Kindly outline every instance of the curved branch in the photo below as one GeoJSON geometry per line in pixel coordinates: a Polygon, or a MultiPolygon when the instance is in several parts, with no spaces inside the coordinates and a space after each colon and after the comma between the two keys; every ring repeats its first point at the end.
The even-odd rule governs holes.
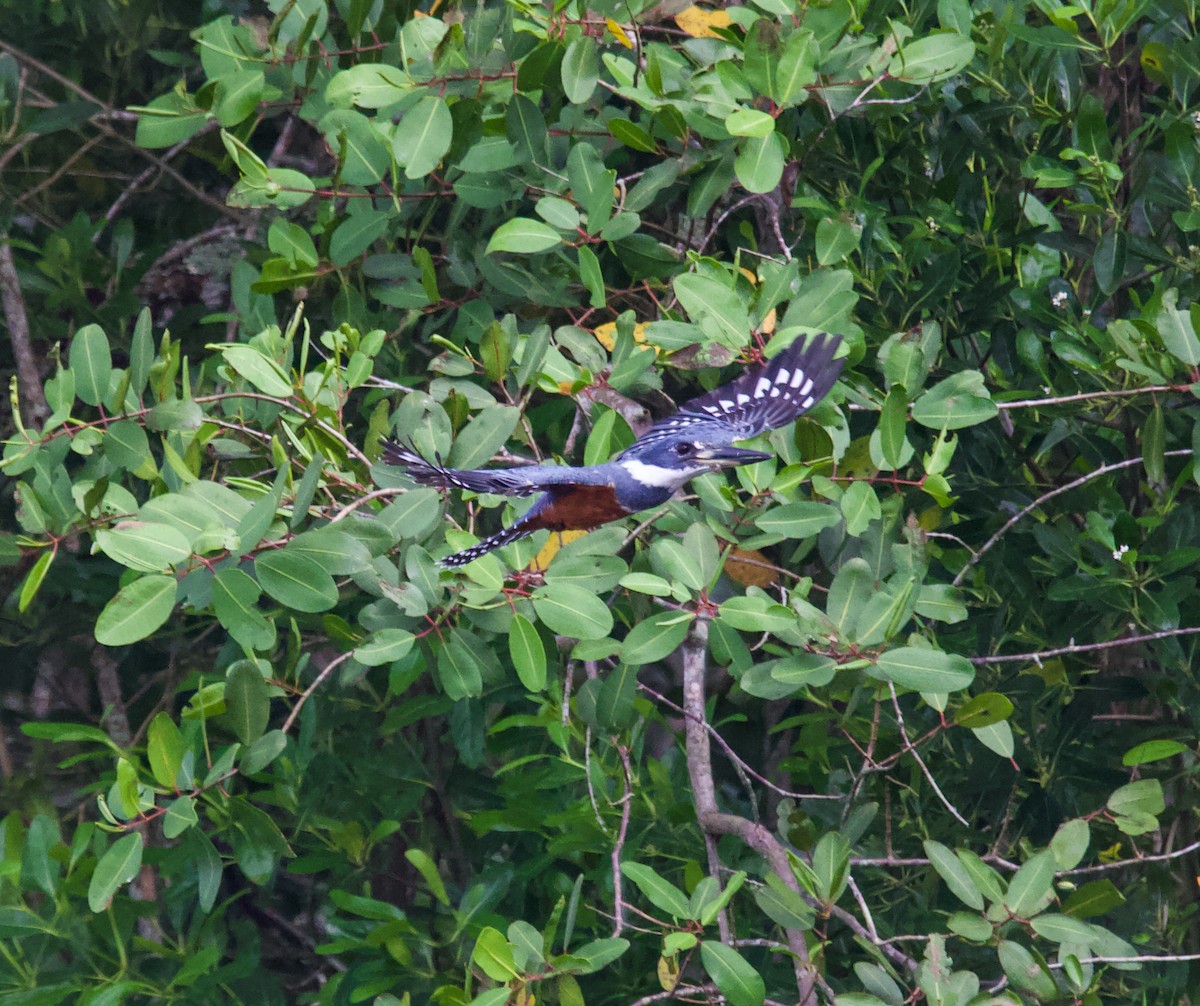
{"type": "MultiPolygon", "coordinates": [[[[766,827],[739,816],[718,811],[705,710],[705,676],[708,621],[702,616],[693,620],[682,648],[684,706],[687,762],[698,822],[705,833],[710,835],[733,834],[765,858],[777,875],[799,895],[799,886],[788,863],[786,849],[766,827]]],[[[814,974],[801,930],[786,929],[788,949],[794,954],[799,1006],[813,1006],[816,1002],[814,974]]]]}
{"type": "MultiPolygon", "coordinates": [[[[1013,526],[1035,509],[1057,496],[1067,492],[1103,475],[1143,463],[1144,458],[1140,456],[1108,465],[1104,465],[1083,476],[1043,494],[1013,516],[972,556],[955,577],[951,584],[956,587],[960,586],[966,575],[997,542],[1013,526]]],[[[1164,457],[1190,456],[1194,453],[1191,449],[1178,449],[1164,452],[1164,457]]]]}

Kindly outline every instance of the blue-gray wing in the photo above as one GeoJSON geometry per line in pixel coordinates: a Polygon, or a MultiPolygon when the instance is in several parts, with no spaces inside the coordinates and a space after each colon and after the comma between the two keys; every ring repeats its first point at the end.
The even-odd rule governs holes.
{"type": "Polygon", "coordinates": [[[764,365],[751,369],[730,383],[686,403],[677,414],[656,423],[640,440],[654,440],[683,434],[712,443],[722,437],[730,441],[748,439],[764,431],[784,426],[810,409],[828,393],[842,370],[845,361],[833,358],[842,340],[838,336],[822,333],[806,340],[802,337],[764,365]]]}
{"type": "Polygon", "coordinates": [[[383,458],[384,463],[404,467],[409,476],[419,484],[442,488],[456,487],[472,491],[522,497],[543,491],[552,486],[573,483],[579,470],[561,467],[533,466],[510,469],[487,469],[465,470],[448,468],[427,460],[411,448],[393,439],[384,441],[383,458]]]}

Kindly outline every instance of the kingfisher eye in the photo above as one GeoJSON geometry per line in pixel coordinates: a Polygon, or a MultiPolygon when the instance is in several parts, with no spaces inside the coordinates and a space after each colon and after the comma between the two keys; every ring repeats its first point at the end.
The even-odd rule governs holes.
{"type": "Polygon", "coordinates": [[[684,457],[694,452],[694,445],[686,442],[680,442],[675,445],[674,450],[679,456],[684,457]]]}

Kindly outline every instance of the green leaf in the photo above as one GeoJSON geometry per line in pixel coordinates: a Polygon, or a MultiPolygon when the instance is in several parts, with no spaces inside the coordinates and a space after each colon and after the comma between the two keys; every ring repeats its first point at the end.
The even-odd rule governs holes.
{"type": "Polygon", "coordinates": [[[972,731],[978,740],[995,753],[1004,758],[1012,758],[1015,749],[1012,729],[1006,720],[985,727],[973,728],[972,731]]]}
{"type": "Polygon", "coordinates": [[[621,873],[636,885],[643,895],[657,908],[666,913],[674,920],[684,920],[690,918],[688,898],[681,890],[666,880],[650,867],[639,863],[627,861],[621,864],[621,873]]]}
{"type": "Polygon", "coordinates": [[[215,351],[219,351],[230,368],[254,387],[265,394],[282,398],[288,398],[294,390],[290,381],[278,363],[252,346],[240,345],[210,344],[206,348],[215,351]]]}
{"type": "Polygon", "coordinates": [[[986,727],[1009,718],[1014,710],[1013,703],[1005,696],[998,693],[983,693],[971,698],[956,710],[954,716],[954,723],[959,726],[974,728],[986,727]]]}
{"type": "Polygon", "coordinates": [[[806,931],[813,926],[815,919],[815,911],[800,895],[787,886],[785,882],[773,872],[768,872],[765,877],[765,885],[754,890],[754,899],[761,910],[775,923],[786,928],[806,931]]]}
{"type": "Polygon", "coordinates": [[[524,161],[532,161],[536,163],[544,163],[546,159],[546,142],[548,133],[545,118],[538,106],[524,94],[518,93],[512,96],[505,112],[506,135],[524,161]]]}
{"type": "Polygon", "coordinates": [[[40,554],[31,567],[22,585],[18,602],[18,611],[23,614],[34,600],[58,551],[47,549],[40,554]]]}
{"type": "Polygon", "coordinates": [[[22,884],[37,888],[52,898],[56,895],[61,873],[61,866],[51,852],[62,843],[57,819],[45,813],[38,813],[33,816],[25,836],[24,847],[21,851],[20,877],[22,884]]]}
{"type": "Polygon", "coordinates": [[[105,456],[115,465],[131,470],[139,467],[151,457],[148,438],[144,429],[139,423],[133,420],[122,420],[107,428],[103,443],[105,456]]]}
{"type": "Polygon", "coordinates": [[[367,117],[356,111],[345,109],[334,109],[322,117],[317,126],[331,149],[337,155],[340,166],[340,181],[352,185],[373,185],[382,179],[391,165],[391,153],[387,142],[367,117]]]}
{"type": "Polygon", "coordinates": [[[239,771],[244,775],[254,775],[264,770],[286,749],[287,737],[282,730],[275,729],[267,732],[245,748],[239,760],[239,771]]]}
{"type": "Polygon", "coordinates": [[[477,697],[482,694],[483,686],[482,673],[479,662],[471,648],[465,641],[460,630],[453,630],[438,650],[436,666],[440,683],[447,696],[454,701],[477,697]]]}
{"type": "Polygon", "coordinates": [[[687,635],[691,620],[689,615],[674,611],[661,611],[638,623],[627,635],[622,644],[621,655],[624,662],[631,665],[638,665],[657,662],[677,650],[687,635]]]}
{"type": "Polygon", "coordinates": [[[1050,1001],[1056,997],[1058,990],[1052,977],[1041,962],[1026,948],[1010,940],[1002,940],[997,947],[997,955],[1004,973],[1017,989],[1033,994],[1039,1002],[1050,1001]]]}
{"type": "Polygon", "coordinates": [[[825,217],[818,222],[815,235],[815,243],[818,263],[822,265],[833,265],[843,260],[858,247],[862,228],[842,218],[825,217]]]}
{"type": "Polygon", "coordinates": [[[1120,287],[1125,274],[1126,261],[1128,245],[1128,236],[1121,227],[1112,227],[1104,234],[1096,247],[1093,257],[1093,268],[1098,287],[1105,295],[1110,295],[1120,287]]]}
{"type": "Polygon", "coordinates": [[[106,335],[99,325],[89,324],[79,329],[71,343],[69,361],[75,380],[76,393],[80,400],[91,406],[101,406],[107,396],[112,367],[110,346],[106,335]]]}
{"type": "Polygon", "coordinates": [[[174,576],[159,574],[143,576],[124,587],[107,603],[97,619],[95,631],[95,640],[106,646],[126,645],[148,637],[165,623],[175,605],[177,586],[174,576]]]}
{"type": "Polygon", "coordinates": [[[572,104],[582,104],[591,98],[599,79],[599,55],[597,41],[588,35],[581,35],[573,40],[568,46],[563,56],[561,67],[561,77],[564,94],[572,104]]]}
{"type": "Polygon", "coordinates": [[[319,257],[311,237],[303,228],[278,216],[270,225],[267,236],[268,246],[272,252],[283,257],[294,268],[313,268],[319,263],[319,257]]]}
{"type": "Polygon", "coordinates": [[[1090,842],[1090,829],[1087,821],[1082,819],[1072,819],[1062,824],[1056,831],[1050,842],[1050,851],[1054,854],[1056,866],[1059,871],[1072,869],[1081,861],[1087,850],[1090,842]]]}
{"type": "Polygon", "coordinates": [[[776,102],[783,107],[798,105],[807,100],[809,87],[817,80],[816,63],[821,54],[821,47],[812,31],[804,29],[793,33],[787,38],[775,72],[776,102]]]}
{"type": "Polygon", "coordinates": [[[102,529],[96,532],[96,541],[101,550],[115,561],[129,568],[144,572],[161,572],[188,559],[191,554],[190,542],[179,530],[166,524],[146,523],[131,520],[119,523],[111,530],[102,529]]]}
{"type": "Polygon", "coordinates": [[[985,904],[983,896],[970,875],[953,851],[942,844],[932,840],[925,840],[924,849],[934,868],[955,896],[970,908],[982,910],[985,904]]]}
{"type": "Polygon", "coordinates": [[[741,142],[734,164],[735,175],[740,183],[748,192],[761,194],[773,191],[779,184],[783,173],[787,151],[787,143],[779,133],[773,131],[762,138],[748,137],[741,142]]]}
{"type": "Polygon", "coordinates": [[[194,799],[189,795],[180,796],[166,805],[162,826],[164,836],[168,839],[174,839],[198,823],[199,819],[195,809],[194,799]]]}
{"type": "Polygon", "coordinates": [[[1127,815],[1142,813],[1155,816],[1164,812],[1165,804],[1161,782],[1157,779],[1142,779],[1122,786],[1111,795],[1106,806],[1115,815],[1127,815]]]}
{"type": "Polygon", "coordinates": [[[974,57],[974,45],[969,37],[953,32],[944,32],[925,37],[905,44],[892,58],[888,66],[888,75],[912,83],[930,83],[957,73],[966,67],[974,57]]]}
{"type": "Polygon", "coordinates": [[[265,729],[269,719],[270,709],[269,689],[256,663],[249,660],[239,660],[231,668],[226,679],[225,696],[226,712],[234,733],[242,744],[247,745],[258,739],[265,729]]]}
{"type": "Polygon", "coordinates": [[[449,899],[442,879],[433,860],[421,849],[411,848],[405,851],[405,859],[417,869],[438,901],[444,905],[449,906],[449,899]]]}
{"type": "Polygon", "coordinates": [[[839,503],[846,525],[847,534],[853,537],[859,537],[873,520],[879,519],[882,513],[879,501],[872,486],[867,481],[854,481],[847,487],[839,503]]]}
{"type": "Polygon", "coordinates": [[[160,712],[155,717],[147,731],[147,758],[154,778],[162,786],[170,789],[175,787],[185,754],[186,746],[178,727],[174,720],[169,714],[160,712]]]}
{"type": "Polygon", "coordinates": [[[578,974],[588,974],[600,970],[623,955],[630,946],[630,941],[617,937],[594,940],[571,952],[572,963],[578,960],[578,964],[573,963],[570,970],[578,974]]]}
{"type": "Polygon", "coordinates": [[[1126,751],[1122,759],[1122,766],[1130,767],[1171,758],[1181,754],[1189,750],[1187,746],[1177,741],[1169,740],[1154,740],[1138,744],[1126,751]]]}
{"type": "Polygon", "coordinates": [[[867,669],[867,673],[880,680],[891,681],[903,687],[922,692],[945,693],[961,690],[969,686],[974,679],[975,670],[966,658],[936,650],[914,647],[902,647],[882,653],[873,667],[867,669]]]}
{"type": "Polygon", "coordinates": [[[227,195],[226,202],[229,207],[248,209],[274,207],[278,209],[290,209],[302,205],[311,198],[315,190],[314,182],[306,175],[296,169],[269,167],[261,174],[246,174],[227,195]]]}
{"type": "Polygon", "coordinates": [[[830,504],[811,502],[798,502],[770,508],[758,516],[755,522],[758,528],[767,534],[779,534],[786,538],[803,539],[812,537],[824,529],[838,524],[842,518],[838,508],[830,504]]]}
{"type": "Polygon", "coordinates": [[[453,137],[453,120],[449,109],[444,99],[435,95],[428,95],[406,112],[394,131],[392,141],[392,152],[397,163],[405,167],[405,177],[412,179],[422,178],[434,170],[448,151],[453,137]]]}
{"type": "Polygon", "coordinates": [[[589,305],[595,308],[602,308],[606,303],[606,288],[598,257],[588,246],[580,246],[577,251],[580,279],[590,296],[589,305]]]}
{"type": "Polygon", "coordinates": [[[310,558],[283,550],[260,553],[254,561],[254,573],[263,589],[267,594],[285,606],[301,612],[321,612],[334,607],[338,600],[338,589],[332,577],[316,562],[310,558]]]}
{"type": "Polygon", "coordinates": [[[1156,402],[1153,408],[1147,416],[1141,430],[1141,443],[1144,467],[1148,481],[1155,486],[1163,484],[1165,480],[1165,424],[1161,406],[1156,402]]]}
{"type": "Polygon", "coordinates": [[[931,429],[958,429],[978,424],[995,417],[999,411],[985,387],[983,375],[979,371],[970,370],[960,372],[938,383],[917,399],[913,406],[912,416],[915,421],[931,429]]]}
{"type": "Polygon", "coordinates": [[[296,535],[287,545],[285,550],[290,554],[302,556],[312,560],[328,573],[335,576],[355,574],[369,570],[372,562],[371,555],[367,547],[363,542],[337,527],[328,525],[296,535]]]}
{"type": "Polygon", "coordinates": [[[412,649],[415,639],[412,633],[406,630],[397,628],[384,628],[373,633],[368,641],[354,650],[354,657],[359,663],[369,667],[392,663],[405,657],[412,649]]]}
{"type": "Polygon", "coordinates": [[[212,582],[212,596],[214,612],[221,625],[242,645],[250,649],[266,649],[274,643],[276,636],[274,626],[258,609],[257,604],[262,592],[258,584],[249,574],[236,567],[227,567],[217,571],[212,582]]]}
{"type": "Polygon", "coordinates": [[[1162,300],[1162,307],[1156,319],[1157,328],[1166,349],[1180,362],[1188,366],[1200,365],[1200,339],[1196,335],[1197,311],[1183,311],[1176,307],[1177,291],[1169,290],[1164,293],[1162,300]]]}
{"type": "Polygon", "coordinates": [[[332,234],[329,246],[329,257],[333,264],[340,267],[347,265],[364,252],[386,232],[390,218],[384,213],[373,209],[366,200],[354,200],[347,216],[332,234]]]}
{"type": "Polygon", "coordinates": [[[632,149],[647,153],[656,153],[658,148],[650,134],[640,126],[627,119],[615,118],[608,122],[609,131],[615,139],[632,149]]]}
{"type": "Polygon", "coordinates": [[[608,732],[616,732],[628,729],[636,719],[635,702],[637,695],[636,668],[622,662],[617,664],[602,681],[596,697],[594,719],[596,725],[608,732]]]}
{"type": "Polygon", "coordinates": [[[811,867],[812,874],[816,879],[822,902],[828,904],[836,903],[844,891],[849,879],[849,866],[850,848],[844,837],[836,831],[830,831],[821,836],[812,854],[811,867]]]}
{"type": "Polygon", "coordinates": [[[1056,866],[1054,854],[1048,850],[1036,854],[1023,864],[1010,881],[1005,897],[1005,905],[1012,914],[1020,918],[1028,918],[1040,912],[1049,902],[1053,896],[1053,882],[1056,866]]]}
{"type": "Polygon", "coordinates": [[[893,385],[889,391],[882,408],[878,427],[880,448],[883,459],[891,470],[895,470],[905,463],[906,450],[910,450],[906,436],[907,410],[907,396],[905,388],[900,385],[893,385]]]}
{"type": "Polygon", "coordinates": [[[733,136],[764,138],[773,134],[775,130],[775,119],[768,113],[755,109],[737,108],[726,116],[724,123],[726,129],[733,136]]]}
{"type": "Polygon", "coordinates": [[[513,948],[504,935],[492,927],[487,927],[481,931],[477,938],[472,954],[472,960],[492,981],[507,982],[517,976],[513,955],[513,948]]]}
{"type": "Polygon", "coordinates": [[[373,109],[384,108],[397,102],[413,88],[403,71],[388,65],[373,63],[361,63],[339,71],[330,78],[325,88],[325,101],[334,108],[346,108],[352,104],[360,108],[373,109]]]}
{"type": "Polygon", "coordinates": [[[481,410],[459,433],[449,454],[449,463],[455,467],[469,469],[480,467],[491,459],[512,433],[520,418],[519,409],[510,406],[490,405],[481,410]]]}
{"type": "Polygon", "coordinates": [[[588,234],[598,234],[611,218],[614,203],[614,187],[616,179],[616,171],[606,168],[598,150],[590,144],[581,143],[573,146],[567,158],[567,174],[573,197],[587,216],[586,227],[588,234]]]}
{"type": "Polygon", "coordinates": [[[519,680],[526,689],[535,693],[541,692],[546,686],[547,662],[546,651],[541,639],[532,623],[524,616],[518,613],[513,616],[509,631],[508,642],[510,655],[519,680]]]}
{"type": "Polygon", "coordinates": [[[875,582],[869,565],[863,558],[855,557],[845,562],[835,576],[830,586],[826,602],[826,615],[844,634],[848,634],[856,623],[863,607],[874,592],[875,582]]]}
{"type": "Polygon", "coordinates": [[[1105,878],[1085,883],[1070,894],[1063,903],[1063,912],[1077,918],[1089,918],[1109,913],[1125,902],[1125,895],[1109,880],[1105,878]]]}
{"type": "Polygon", "coordinates": [[[89,884],[88,893],[88,903],[92,913],[99,913],[107,908],[118,888],[132,880],[138,873],[142,864],[143,838],[141,832],[133,832],[117,840],[104,854],[97,863],[89,884]]]}
{"type": "Polygon", "coordinates": [[[705,940],[701,945],[701,958],[705,969],[714,980],[718,988],[732,1006],[762,1006],[766,994],[765,983],[756,970],[733,948],[715,941],[705,940]]]}
{"type": "Polygon", "coordinates": [[[612,613],[606,604],[594,594],[581,587],[570,584],[557,584],[537,589],[532,597],[533,605],[540,620],[553,632],[581,640],[605,638],[611,630],[613,625],[612,613]]]}
{"type": "Polygon", "coordinates": [[[540,221],[518,217],[504,223],[493,233],[485,249],[485,254],[491,254],[495,252],[512,252],[522,254],[533,254],[545,251],[562,244],[562,237],[559,231],[540,221]]]}

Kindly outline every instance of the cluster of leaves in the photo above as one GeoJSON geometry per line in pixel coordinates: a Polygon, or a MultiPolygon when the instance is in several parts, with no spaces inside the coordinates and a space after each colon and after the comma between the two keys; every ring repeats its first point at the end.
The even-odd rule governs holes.
{"type": "MultiPolygon", "coordinates": [[[[220,16],[196,29],[193,73],[138,109],[137,143],[203,155],[229,175],[228,208],[263,235],[231,269],[231,311],[157,334],[150,313],[77,325],[63,353],[46,354],[45,419],[15,415],[3,460],[18,528],[0,547],[21,575],[6,602],[19,667],[44,668],[68,621],[74,657],[119,682],[107,712],[23,723],[36,746],[0,821],[0,987],[11,1002],[230,1001],[626,1002],[655,993],[846,1005],[1178,1001],[1187,969],[1144,965],[1135,946],[1179,951],[1195,918],[1177,888],[1195,830],[1195,576],[1200,547],[1193,453],[1200,344],[1193,275],[1200,197],[1191,15],[1130,5],[982,7],[954,0],[910,10],[772,0],[674,18],[651,5],[489,3],[424,12],[393,2],[272,2],[273,20],[220,16]],[[468,494],[449,503],[374,460],[385,433],[459,468],[546,456],[593,464],[631,441],[643,411],[819,329],[844,336],[850,359],[841,383],[809,417],[762,440],[775,459],[700,480],[659,512],[564,543],[543,533],[447,573],[435,559],[471,544],[528,503],[468,494]],[[711,762],[703,713],[727,762],[711,762]],[[63,813],[76,791],[89,797],[82,816],[63,813]]],[[[74,241],[27,242],[19,279],[34,307],[60,303],[49,255],[69,264],[108,224],[77,218],[74,241]]],[[[0,110],[21,130],[21,80],[0,57],[0,110]]]]}

